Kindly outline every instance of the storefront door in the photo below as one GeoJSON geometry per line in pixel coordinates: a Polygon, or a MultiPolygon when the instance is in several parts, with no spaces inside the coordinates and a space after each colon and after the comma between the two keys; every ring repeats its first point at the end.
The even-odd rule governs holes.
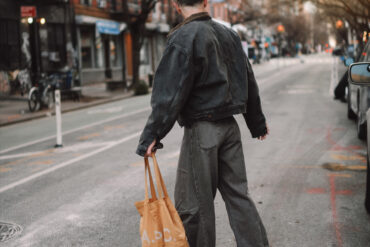
{"type": "Polygon", "coordinates": [[[105,36],[104,39],[104,53],[105,69],[105,73],[106,79],[111,79],[112,77],[111,61],[110,56],[110,41],[109,36],[105,36]]]}

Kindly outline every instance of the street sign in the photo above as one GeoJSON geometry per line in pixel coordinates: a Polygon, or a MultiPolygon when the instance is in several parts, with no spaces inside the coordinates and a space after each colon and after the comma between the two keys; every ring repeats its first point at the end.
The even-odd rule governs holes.
{"type": "Polygon", "coordinates": [[[36,8],[35,6],[21,6],[21,17],[34,17],[32,18],[36,17],[37,13],[36,8]]]}
{"type": "Polygon", "coordinates": [[[99,20],[97,21],[96,22],[96,26],[100,34],[101,33],[106,34],[117,35],[121,32],[119,23],[112,21],[107,21],[99,20]]]}

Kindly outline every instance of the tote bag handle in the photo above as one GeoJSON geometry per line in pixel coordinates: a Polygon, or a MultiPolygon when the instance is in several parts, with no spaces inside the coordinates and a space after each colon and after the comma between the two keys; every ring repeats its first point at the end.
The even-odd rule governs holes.
{"type": "Polygon", "coordinates": [[[155,174],[157,185],[157,189],[159,197],[160,198],[168,198],[168,193],[161,174],[156,157],[154,153],[152,153],[152,157],[154,165],[155,174]]]}
{"type": "Polygon", "coordinates": [[[149,164],[148,158],[143,159],[145,160],[145,202],[148,203],[149,201],[148,189],[148,185],[147,178],[149,174],[150,187],[151,193],[151,195],[153,200],[157,200],[157,198],[154,185],[152,176],[149,164]]]}

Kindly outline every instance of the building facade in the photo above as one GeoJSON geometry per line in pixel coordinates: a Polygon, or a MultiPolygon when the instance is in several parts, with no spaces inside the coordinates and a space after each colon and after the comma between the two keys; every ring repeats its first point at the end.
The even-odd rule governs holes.
{"type": "Polygon", "coordinates": [[[124,34],[127,27],[125,23],[115,20],[113,16],[115,12],[120,10],[122,6],[120,1],[95,0],[71,0],[71,4],[74,10],[75,18],[75,31],[77,35],[76,47],[78,55],[78,64],[81,82],[83,84],[108,81],[120,81],[125,80],[126,74],[126,64],[125,41],[124,34]]]}
{"type": "MultiPolygon", "coordinates": [[[[0,91],[7,91],[9,80],[9,71],[28,71],[31,82],[36,82],[41,75],[51,73],[63,69],[75,71],[76,86],[97,82],[130,80],[132,73],[132,50],[131,35],[122,19],[124,0],[22,0],[16,1],[6,0],[0,2],[0,91]]],[[[140,58],[141,62],[140,73],[143,79],[147,79],[149,74],[153,74],[157,67],[164,49],[168,33],[179,21],[171,4],[170,0],[159,0],[150,15],[146,24],[145,38],[141,51],[140,58]]],[[[129,1],[130,7],[134,4],[139,5],[138,1],[129,1]]]]}
{"type": "Polygon", "coordinates": [[[6,94],[11,80],[8,72],[22,72],[22,74],[27,74],[28,82],[37,81],[43,73],[47,73],[58,70],[67,66],[73,66],[74,60],[73,38],[72,34],[73,12],[69,5],[62,0],[52,0],[48,1],[44,0],[34,1],[26,0],[14,1],[8,0],[0,2],[0,93],[6,94]]]}

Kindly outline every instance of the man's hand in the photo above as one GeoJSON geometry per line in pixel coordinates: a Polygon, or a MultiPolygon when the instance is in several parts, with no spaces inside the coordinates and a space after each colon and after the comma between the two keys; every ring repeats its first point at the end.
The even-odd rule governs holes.
{"type": "Polygon", "coordinates": [[[260,139],[261,141],[266,139],[268,134],[269,134],[269,129],[267,125],[266,123],[266,125],[267,131],[265,135],[263,136],[258,137],[259,141],[260,139]]]}
{"type": "Polygon", "coordinates": [[[156,140],[154,140],[149,146],[146,152],[145,157],[150,157],[152,154],[152,150],[156,143],[156,140]]]}

